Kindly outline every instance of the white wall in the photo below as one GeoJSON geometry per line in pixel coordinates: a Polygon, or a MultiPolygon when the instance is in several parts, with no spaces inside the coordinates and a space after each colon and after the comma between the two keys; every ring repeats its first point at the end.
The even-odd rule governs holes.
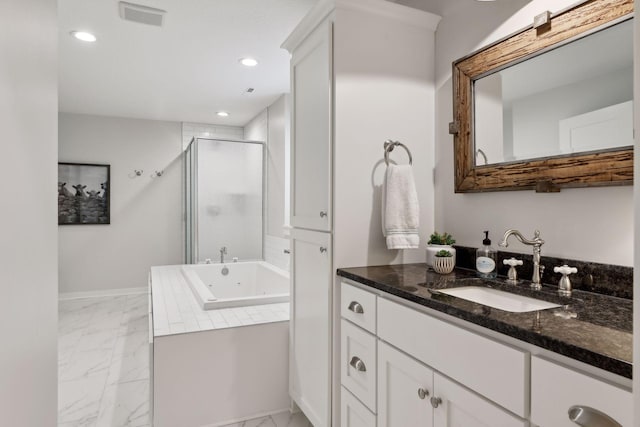
{"type": "MultiPolygon", "coordinates": [[[[439,19],[433,15],[423,15],[424,27],[400,21],[391,21],[383,16],[359,14],[345,10],[334,28],[335,119],[334,166],[334,268],[356,266],[424,262],[426,240],[433,229],[434,199],[433,195],[434,91],[433,61],[434,41],[433,31],[439,19]],[[382,231],[381,208],[381,191],[386,169],[383,144],[386,139],[398,140],[409,148],[413,156],[413,170],[420,206],[420,249],[388,250],[382,231]]],[[[409,163],[403,148],[391,152],[390,159],[400,164],[409,163]]]]}
{"type": "Polygon", "coordinates": [[[0,355],[0,426],[51,427],[56,426],[57,414],[57,219],[56,211],[57,149],[57,14],[56,0],[3,0],[0,4],[0,125],[3,139],[0,160],[1,199],[0,228],[0,269],[2,276],[0,287],[0,334],[3,340],[0,355]]]}
{"type": "MultiPolygon", "coordinates": [[[[633,190],[632,186],[604,188],[566,189],[559,193],[537,194],[532,191],[493,192],[480,194],[454,194],[454,182],[452,137],[448,132],[448,124],[452,119],[451,62],[489,43],[531,24],[533,17],[546,10],[557,11],[574,4],[574,0],[533,0],[525,6],[522,0],[508,2],[483,3],[472,2],[442,20],[436,34],[436,160],[435,171],[436,193],[436,229],[453,233],[460,245],[480,246],[483,230],[490,230],[495,244],[506,229],[517,228],[530,237],[535,229],[541,230],[541,237],[547,241],[542,249],[543,255],[563,257],[630,266],[633,261],[633,190]]],[[[530,253],[530,248],[515,242],[509,247],[515,251],[530,253]]]]}
{"type": "Polygon", "coordinates": [[[59,227],[59,280],[61,293],[102,291],[146,286],[150,266],[182,263],[184,250],[182,213],[183,209],[182,196],[181,123],[62,113],[59,116],[59,161],[71,162],[102,163],[111,165],[111,225],[68,225],[59,227]],[[150,178],[154,170],[164,170],[164,176],[157,178],[150,178]],[[144,169],[142,176],[134,177],[134,169],[144,169]]]}
{"type": "Polygon", "coordinates": [[[264,249],[263,256],[266,261],[286,270],[289,269],[289,255],[283,252],[291,246],[284,230],[286,203],[288,203],[285,197],[287,191],[285,179],[287,161],[286,163],[287,130],[286,95],[283,95],[245,125],[244,139],[263,141],[267,142],[266,158],[265,209],[264,249]]]}
{"type": "Polygon", "coordinates": [[[237,140],[239,139],[243,139],[244,129],[241,127],[210,124],[201,123],[183,122],[182,125],[182,146],[185,150],[193,137],[212,138],[228,138],[237,140]]]}

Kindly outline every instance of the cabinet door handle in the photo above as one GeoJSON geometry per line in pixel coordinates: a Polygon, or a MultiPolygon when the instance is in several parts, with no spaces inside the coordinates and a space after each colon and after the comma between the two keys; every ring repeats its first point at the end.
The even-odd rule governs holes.
{"type": "Polygon", "coordinates": [[[320,247],[319,249],[320,253],[325,253],[327,252],[327,248],[325,247],[320,247]]]}
{"type": "Polygon", "coordinates": [[[418,388],[418,394],[419,398],[424,400],[425,398],[429,396],[429,391],[423,388],[418,388]]]}
{"type": "Polygon", "coordinates": [[[434,396],[435,397],[431,397],[430,402],[433,407],[433,408],[437,408],[442,402],[442,399],[434,396]]]}
{"type": "Polygon", "coordinates": [[[355,301],[353,301],[349,304],[348,309],[349,310],[357,314],[363,314],[364,312],[363,308],[361,304],[355,301]]]}
{"type": "Polygon", "coordinates": [[[325,211],[320,211],[319,215],[320,215],[321,218],[323,218],[327,217],[327,212],[325,211]]]}
{"type": "Polygon", "coordinates": [[[362,360],[358,357],[357,356],[353,356],[350,361],[349,364],[355,369],[361,372],[366,372],[366,366],[362,360]]]}
{"type": "Polygon", "coordinates": [[[577,425],[585,427],[621,427],[623,426],[602,412],[590,407],[577,405],[569,408],[568,413],[569,419],[577,425]]]}

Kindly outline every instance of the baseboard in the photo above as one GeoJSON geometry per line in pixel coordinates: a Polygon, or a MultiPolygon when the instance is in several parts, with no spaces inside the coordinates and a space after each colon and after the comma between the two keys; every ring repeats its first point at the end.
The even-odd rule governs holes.
{"type": "Polygon", "coordinates": [[[89,291],[75,292],[69,292],[59,293],[59,300],[66,300],[86,298],[104,297],[113,296],[131,295],[142,294],[146,294],[149,292],[148,287],[144,286],[144,287],[127,288],[123,288],[104,290],[89,291]]]}
{"type": "Polygon", "coordinates": [[[260,413],[245,417],[234,419],[224,421],[212,424],[207,424],[200,427],[232,427],[243,422],[243,426],[245,422],[262,418],[286,412],[291,413],[291,411],[287,408],[283,409],[272,411],[268,411],[260,413]]]}

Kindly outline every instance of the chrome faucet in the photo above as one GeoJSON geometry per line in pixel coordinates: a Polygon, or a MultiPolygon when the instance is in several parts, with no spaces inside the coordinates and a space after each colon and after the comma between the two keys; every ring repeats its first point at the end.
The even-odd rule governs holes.
{"type": "Polygon", "coordinates": [[[222,246],[220,250],[220,262],[221,264],[224,263],[224,257],[227,253],[227,249],[226,246],[222,246]]]}
{"type": "Polygon", "coordinates": [[[533,273],[531,281],[532,281],[531,287],[537,290],[541,289],[541,276],[545,266],[540,265],[541,253],[541,246],[546,242],[540,238],[540,230],[535,230],[533,239],[526,239],[518,230],[510,229],[505,232],[502,240],[498,245],[502,247],[508,247],[508,238],[513,235],[522,243],[526,245],[533,246],[533,273]]]}

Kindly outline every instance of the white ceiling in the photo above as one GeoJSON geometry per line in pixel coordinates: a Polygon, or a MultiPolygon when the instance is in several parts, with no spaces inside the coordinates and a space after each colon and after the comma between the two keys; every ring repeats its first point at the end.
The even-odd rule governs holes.
{"type": "MultiPolygon", "coordinates": [[[[289,89],[289,54],[279,46],[317,0],[127,0],[134,3],[166,10],[165,24],[161,28],[124,21],[118,16],[118,0],[59,0],[59,103],[60,111],[159,120],[199,122],[242,126],[289,89]],[[89,44],[75,40],[68,33],[74,30],[86,30],[95,33],[98,38],[97,43],[89,44]],[[247,56],[255,57],[260,63],[257,67],[249,68],[239,65],[238,59],[247,56]],[[216,117],[215,111],[228,111],[230,116],[225,118],[216,117]],[[252,94],[244,93],[248,87],[256,88],[252,94]]],[[[391,0],[397,3],[445,16],[447,12],[474,2],[474,0],[391,0]]]]}
{"type": "Polygon", "coordinates": [[[118,0],[59,0],[59,106],[61,111],[159,120],[186,121],[235,125],[244,125],[289,88],[289,54],[279,46],[317,0],[128,0],[168,11],[162,28],[125,21],[118,16],[118,0]],[[68,34],[74,29],[94,32],[98,39],[93,45],[77,41],[68,34]],[[239,64],[238,59],[247,55],[260,61],[258,67],[248,68],[239,64]],[[228,111],[231,115],[223,120],[214,114],[220,110],[228,111]],[[244,93],[248,87],[256,88],[252,94],[244,93]]]}

